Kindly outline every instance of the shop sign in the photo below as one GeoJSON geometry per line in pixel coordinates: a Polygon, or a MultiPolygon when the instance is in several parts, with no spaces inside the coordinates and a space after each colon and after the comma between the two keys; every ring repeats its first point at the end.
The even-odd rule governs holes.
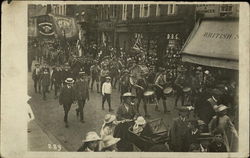
{"type": "Polygon", "coordinates": [[[166,37],[169,41],[169,39],[174,39],[178,40],[179,38],[179,34],[178,33],[174,34],[172,33],[168,33],[166,36],[166,37]]]}

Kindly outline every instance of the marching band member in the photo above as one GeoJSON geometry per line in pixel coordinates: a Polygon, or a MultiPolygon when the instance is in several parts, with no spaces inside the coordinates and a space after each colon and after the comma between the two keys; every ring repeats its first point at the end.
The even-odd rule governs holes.
{"type": "MultiPolygon", "coordinates": [[[[163,91],[167,82],[166,79],[166,72],[164,68],[160,68],[161,73],[160,73],[156,79],[155,84],[157,87],[156,92],[158,103],[160,99],[162,99],[164,111],[164,113],[171,112],[167,109],[166,102],[166,98],[167,100],[166,96],[163,91]]],[[[158,110],[158,106],[156,106],[156,111],[158,110]]]]}

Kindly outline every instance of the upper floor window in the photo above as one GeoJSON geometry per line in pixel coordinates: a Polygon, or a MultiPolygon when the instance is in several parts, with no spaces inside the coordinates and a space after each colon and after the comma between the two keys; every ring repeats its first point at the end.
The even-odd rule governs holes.
{"type": "Polygon", "coordinates": [[[149,17],[150,13],[150,4],[141,4],[140,7],[140,13],[139,17],[149,17]]]}
{"type": "Polygon", "coordinates": [[[123,4],[122,13],[122,20],[127,20],[127,4],[123,4]]]}
{"type": "Polygon", "coordinates": [[[174,4],[170,4],[169,6],[168,4],[168,9],[167,13],[168,15],[172,15],[176,14],[176,5],[174,4]]]}
{"type": "Polygon", "coordinates": [[[134,19],[135,15],[135,6],[136,5],[132,4],[132,19],[134,19]]]}
{"type": "Polygon", "coordinates": [[[158,3],[156,6],[156,16],[160,16],[160,11],[161,13],[160,9],[160,5],[158,3]]]}
{"type": "Polygon", "coordinates": [[[222,16],[231,15],[233,11],[233,5],[231,4],[223,4],[222,6],[221,4],[220,11],[220,15],[222,16]]]}

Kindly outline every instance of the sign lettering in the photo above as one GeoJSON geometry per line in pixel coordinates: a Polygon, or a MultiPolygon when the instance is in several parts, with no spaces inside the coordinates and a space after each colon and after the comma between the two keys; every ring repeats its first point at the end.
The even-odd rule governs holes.
{"type": "Polygon", "coordinates": [[[234,35],[230,33],[219,33],[205,32],[203,35],[203,37],[207,38],[218,39],[223,39],[227,40],[234,39],[238,39],[239,38],[238,34],[234,35]]]}

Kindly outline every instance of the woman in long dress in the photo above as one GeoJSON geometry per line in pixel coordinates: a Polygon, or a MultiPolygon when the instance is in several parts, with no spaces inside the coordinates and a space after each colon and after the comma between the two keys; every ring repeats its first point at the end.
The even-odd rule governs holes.
{"type": "Polygon", "coordinates": [[[238,134],[236,130],[234,125],[231,120],[227,115],[227,111],[228,107],[224,105],[219,105],[216,112],[217,112],[217,115],[213,117],[209,124],[209,132],[213,133],[214,131],[219,129],[220,130],[224,133],[223,138],[224,136],[224,142],[226,146],[228,152],[236,151],[237,150],[237,146],[238,134]]]}

